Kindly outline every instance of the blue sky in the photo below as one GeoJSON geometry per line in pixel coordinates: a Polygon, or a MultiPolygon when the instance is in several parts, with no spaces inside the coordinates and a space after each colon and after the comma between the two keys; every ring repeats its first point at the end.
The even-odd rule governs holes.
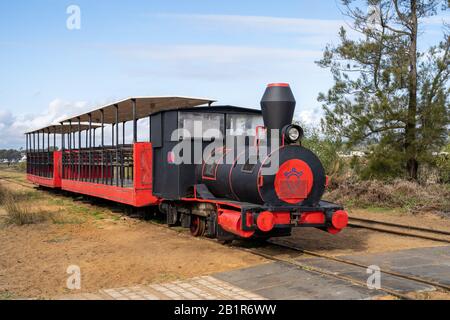
{"type": "MultiPolygon", "coordinates": [[[[327,90],[332,84],[330,73],[315,65],[327,43],[336,42],[338,26],[346,24],[334,0],[318,1],[280,1],[146,0],[123,1],[93,0],[19,0],[0,3],[0,140],[0,148],[21,146],[23,141],[22,132],[27,129],[40,127],[72,114],[79,113],[96,105],[135,95],[182,95],[215,98],[222,104],[231,104],[257,108],[266,84],[272,82],[290,82],[297,100],[296,116],[306,122],[317,123],[321,115],[321,108],[316,99],[319,92],[327,90]],[[66,10],[69,5],[78,5],[81,10],[81,30],[67,30],[66,23],[68,16],[66,10]]],[[[422,43],[435,44],[441,37],[440,16],[426,27],[422,43]]]]}

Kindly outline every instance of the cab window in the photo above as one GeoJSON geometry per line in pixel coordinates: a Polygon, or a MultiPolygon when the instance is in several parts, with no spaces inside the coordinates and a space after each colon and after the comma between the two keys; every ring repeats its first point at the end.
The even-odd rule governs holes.
{"type": "Polygon", "coordinates": [[[252,136],[256,136],[256,128],[259,126],[263,126],[263,119],[261,115],[236,114],[228,114],[227,117],[227,133],[236,136],[241,135],[252,136]]]}
{"type": "Polygon", "coordinates": [[[178,119],[178,128],[183,130],[179,130],[179,139],[187,139],[192,138],[197,139],[210,140],[215,137],[219,134],[223,137],[224,133],[224,114],[208,113],[183,112],[179,112],[178,119]]]}

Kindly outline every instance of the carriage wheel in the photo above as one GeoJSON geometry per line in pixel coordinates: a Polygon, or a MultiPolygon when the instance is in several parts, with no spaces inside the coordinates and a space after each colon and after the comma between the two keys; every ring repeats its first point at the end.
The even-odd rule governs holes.
{"type": "Polygon", "coordinates": [[[195,237],[200,237],[204,235],[206,228],[206,222],[204,217],[196,216],[197,215],[192,215],[191,217],[191,221],[190,230],[191,234],[195,237]]]}

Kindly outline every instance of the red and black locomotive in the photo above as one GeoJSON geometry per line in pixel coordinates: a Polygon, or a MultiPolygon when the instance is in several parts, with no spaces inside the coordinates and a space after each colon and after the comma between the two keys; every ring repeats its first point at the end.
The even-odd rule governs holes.
{"type": "Polygon", "coordinates": [[[327,184],[324,168],[316,155],[301,144],[303,129],[292,123],[296,103],[289,85],[281,83],[268,85],[261,102],[261,110],[229,106],[213,106],[210,99],[179,97],[139,97],[126,99],[65,120],[58,124],[27,133],[27,175],[29,180],[39,185],[102,198],[136,207],[154,207],[165,214],[169,225],[181,225],[189,228],[194,236],[209,236],[225,241],[241,238],[266,238],[290,235],[292,227],[313,227],[335,234],[347,226],[348,216],[341,206],[321,200],[327,184]],[[132,136],[126,136],[126,128],[131,122],[132,136]],[[56,151],[57,140],[60,144],[60,151],[56,151]],[[148,138],[141,139],[144,131],[148,138]],[[53,147],[49,141],[53,134],[53,147]],[[148,130],[141,129],[147,124],[148,130]]]}

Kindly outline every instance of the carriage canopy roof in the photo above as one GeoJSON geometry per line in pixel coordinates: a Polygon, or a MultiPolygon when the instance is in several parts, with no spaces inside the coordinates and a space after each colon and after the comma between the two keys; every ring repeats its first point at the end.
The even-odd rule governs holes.
{"type": "MultiPolygon", "coordinates": [[[[56,124],[52,125],[39,129],[27,132],[25,134],[41,133],[43,132],[52,134],[57,133],[55,134],[60,134],[64,133],[65,134],[70,133],[87,130],[89,129],[89,125],[84,123],[80,125],[80,128],[77,123],[71,126],[67,124],[56,124]]],[[[92,124],[91,128],[93,129],[101,127],[101,125],[97,124],[92,124]]]]}
{"type": "Polygon", "coordinates": [[[132,97],[106,105],[86,113],[66,119],[62,122],[67,123],[70,121],[75,122],[81,121],[84,122],[89,121],[89,115],[91,115],[91,121],[97,123],[101,123],[101,114],[103,110],[103,120],[105,124],[109,124],[116,123],[116,106],[118,106],[118,122],[124,122],[133,120],[133,106],[132,101],[136,100],[136,119],[144,118],[151,114],[166,110],[190,108],[215,102],[215,100],[205,98],[179,97],[174,96],[170,97],[132,97]]]}

